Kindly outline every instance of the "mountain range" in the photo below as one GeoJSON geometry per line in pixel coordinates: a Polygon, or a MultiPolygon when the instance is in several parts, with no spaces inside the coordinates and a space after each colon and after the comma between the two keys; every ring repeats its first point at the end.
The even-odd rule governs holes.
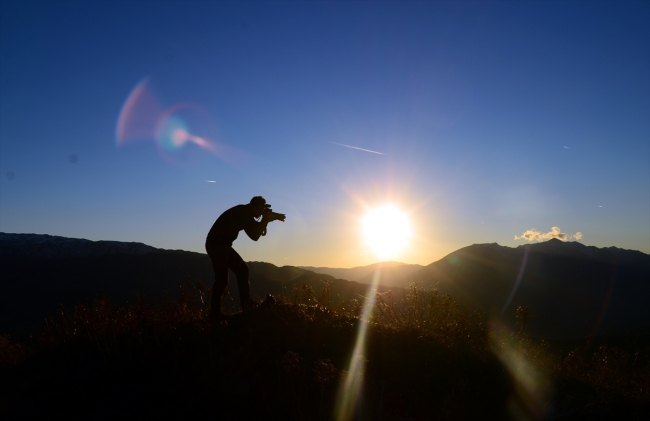
{"type": "Polygon", "coordinates": [[[405,278],[404,283],[416,283],[425,287],[436,287],[441,293],[448,293],[465,306],[487,313],[492,319],[512,322],[517,305],[525,305],[534,310],[530,328],[535,334],[570,337],[638,331],[650,328],[650,307],[647,303],[650,292],[650,255],[638,251],[621,249],[616,247],[600,248],[553,239],[542,243],[530,244],[512,248],[491,244],[477,244],[460,249],[405,278]]]}
{"type": "MultiPolygon", "coordinates": [[[[172,297],[177,296],[180,284],[187,280],[194,284],[199,279],[211,287],[214,275],[209,257],[205,254],[179,250],[158,249],[141,243],[128,243],[74,239],[49,235],[0,233],[0,334],[25,335],[43,327],[45,317],[57,310],[59,305],[70,308],[79,303],[89,304],[95,299],[107,297],[114,303],[123,304],[141,297],[150,302],[160,299],[166,294],[172,297]]],[[[366,294],[369,286],[290,266],[280,267],[264,262],[247,262],[250,272],[251,294],[261,298],[267,294],[293,296],[294,285],[307,284],[317,297],[327,281],[331,285],[333,302],[357,298],[366,294]]],[[[234,275],[230,273],[230,292],[224,303],[225,307],[234,310],[238,308],[239,298],[234,275]]],[[[379,287],[380,293],[388,290],[384,287],[379,287]]]]}
{"type": "Polygon", "coordinates": [[[334,268],[322,267],[300,266],[300,268],[323,274],[327,274],[336,278],[359,282],[365,284],[372,284],[376,274],[379,273],[378,280],[378,285],[393,287],[404,287],[404,279],[408,276],[422,269],[423,265],[400,263],[402,262],[387,261],[389,262],[382,262],[369,265],[350,268],[334,268]]]}
{"type": "MultiPolygon", "coordinates": [[[[427,266],[411,265],[389,262],[350,269],[278,266],[262,262],[248,262],[252,294],[262,297],[269,293],[291,296],[295,285],[306,284],[318,294],[326,282],[331,285],[335,302],[366,295],[374,277],[379,276],[378,292],[393,291],[401,295],[409,285],[413,284],[451,294],[466,310],[485,312],[491,322],[513,326],[515,310],[520,304],[532,308],[531,335],[561,338],[574,338],[597,334],[617,334],[639,331],[650,327],[650,307],[646,302],[650,294],[650,255],[632,250],[589,247],[578,242],[550,241],[513,248],[492,244],[475,244],[458,250],[427,266]]],[[[132,300],[138,295],[150,300],[160,298],[166,290],[173,297],[184,278],[195,282],[199,278],[211,286],[213,274],[209,258],[204,254],[179,250],[164,250],[137,243],[84,240],[45,235],[0,233],[0,333],[25,334],[41,327],[46,314],[55,311],[59,304],[70,307],[77,303],[87,303],[96,298],[108,297],[117,304],[132,300]]],[[[229,305],[234,309],[238,300],[236,283],[232,281],[229,305]]]]}

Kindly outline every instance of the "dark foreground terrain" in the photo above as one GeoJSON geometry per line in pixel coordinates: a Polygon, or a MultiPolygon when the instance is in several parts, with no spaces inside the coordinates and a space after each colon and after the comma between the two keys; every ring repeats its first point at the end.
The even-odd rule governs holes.
{"type": "Polygon", "coordinates": [[[319,292],[306,285],[294,288],[289,296],[279,298],[277,303],[266,302],[249,315],[233,314],[227,322],[211,322],[206,315],[208,292],[201,282],[182,285],[177,299],[165,299],[153,305],[141,301],[119,306],[100,300],[90,306],[80,305],[72,311],[62,310],[49,317],[44,332],[21,341],[0,335],[0,418],[8,420],[29,419],[214,419],[327,420],[336,419],[393,420],[556,419],[568,420],[619,419],[646,420],[650,417],[650,348],[647,335],[552,344],[527,338],[526,327],[532,317],[529,308],[517,309],[518,330],[511,331],[496,325],[487,325],[482,314],[467,315],[450,297],[412,287],[404,300],[396,304],[390,292],[377,296],[372,315],[367,323],[361,319],[363,299],[333,304],[328,284],[319,292]],[[365,325],[368,329],[365,346],[355,348],[358,332],[365,325]],[[345,418],[338,402],[356,403],[345,418]],[[358,363],[359,370],[350,378],[351,361],[358,363]]]}

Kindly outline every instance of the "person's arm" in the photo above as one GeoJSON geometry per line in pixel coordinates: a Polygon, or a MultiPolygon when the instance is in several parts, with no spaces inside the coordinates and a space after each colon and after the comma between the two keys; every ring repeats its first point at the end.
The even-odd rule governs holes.
{"type": "Polygon", "coordinates": [[[244,229],[246,233],[253,241],[257,241],[261,236],[265,236],[268,222],[263,219],[260,223],[251,218],[251,220],[244,229]]]}

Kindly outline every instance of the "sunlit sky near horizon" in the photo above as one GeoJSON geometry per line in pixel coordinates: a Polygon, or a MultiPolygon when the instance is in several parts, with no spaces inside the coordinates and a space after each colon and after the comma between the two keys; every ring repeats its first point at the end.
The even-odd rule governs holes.
{"type": "Polygon", "coordinates": [[[294,265],[352,267],[380,260],[364,242],[361,220],[368,211],[390,202],[407,215],[413,232],[408,243],[393,260],[426,265],[459,248],[476,243],[497,243],[512,247],[561,233],[586,245],[623,247],[650,253],[650,2],[613,2],[252,2],[19,2],[0,2],[0,232],[49,234],[94,240],[137,241],[157,247],[204,252],[205,236],[220,212],[262,194],[288,220],[270,224],[268,235],[255,244],[242,233],[234,245],[245,260],[294,265]]]}

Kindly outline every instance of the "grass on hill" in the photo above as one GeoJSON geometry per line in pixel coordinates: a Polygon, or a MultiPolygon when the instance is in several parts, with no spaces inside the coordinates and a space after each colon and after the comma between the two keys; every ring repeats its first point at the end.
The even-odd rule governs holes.
{"type": "Polygon", "coordinates": [[[526,337],[526,325],[532,316],[529,309],[519,308],[517,333],[485,320],[482,315],[464,313],[451,296],[412,286],[406,297],[398,300],[389,293],[333,304],[329,284],[317,293],[306,285],[296,286],[289,297],[277,297],[277,304],[261,306],[249,315],[233,314],[227,324],[210,322],[207,315],[210,290],[201,281],[181,284],[178,299],[167,298],[152,306],[143,300],[119,307],[104,299],[69,311],[62,309],[48,318],[44,331],[22,342],[0,335],[0,418],[11,419],[66,417],[70,419],[181,418],[304,420],[360,419],[367,420],[560,419],[607,419],[612,416],[645,420],[650,414],[650,346],[601,346],[591,349],[577,347],[567,352],[555,351],[551,344],[526,337]],[[374,299],[373,311],[366,320],[362,315],[366,299],[374,299]],[[360,330],[367,329],[363,348],[355,348],[360,330]]]}

